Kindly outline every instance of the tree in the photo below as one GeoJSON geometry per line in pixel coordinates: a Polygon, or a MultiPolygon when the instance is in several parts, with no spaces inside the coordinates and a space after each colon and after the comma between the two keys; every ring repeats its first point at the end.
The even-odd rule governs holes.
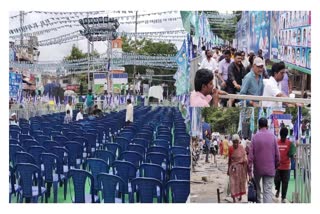
{"type": "Polygon", "coordinates": [[[68,60],[73,60],[82,59],[87,57],[87,54],[85,54],[74,44],[72,47],[70,54],[70,55],[67,56],[63,59],[68,60]]]}

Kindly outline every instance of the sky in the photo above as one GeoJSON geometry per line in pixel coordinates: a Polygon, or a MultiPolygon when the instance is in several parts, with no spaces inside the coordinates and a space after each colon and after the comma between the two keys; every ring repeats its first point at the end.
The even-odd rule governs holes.
{"type": "MultiPolygon", "coordinates": [[[[40,46],[39,49],[40,52],[39,61],[47,61],[60,60],[64,57],[70,53],[71,48],[73,44],[76,44],[83,52],[87,52],[87,40],[81,40],[77,41],[54,45],[46,46],[40,46]]],[[[183,29],[181,18],[176,21],[165,22],[159,23],[151,23],[147,24],[143,23],[139,24],[138,23],[137,32],[153,32],[158,31],[179,30],[183,29]]],[[[33,12],[25,15],[24,25],[28,25],[34,23],[39,23],[44,20],[49,19],[52,17],[59,17],[74,16],[72,15],[39,14],[33,12]]],[[[59,36],[73,32],[82,29],[82,27],[73,27],[63,28],[55,31],[38,36],[38,41],[39,41],[59,36]]],[[[155,15],[151,15],[139,17],[138,21],[146,20],[150,20],[168,18],[175,18],[180,17],[180,13],[176,10],[173,14],[155,15]]],[[[94,48],[100,53],[106,53],[107,49],[107,45],[106,42],[94,42],[94,48]]],[[[134,32],[134,24],[120,24],[118,32],[134,32]]],[[[20,23],[19,18],[9,19],[9,29],[12,29],[20,27],[20,23]]],[[[102,16],[109,15],[109,17],[114,17],[134,15],[134,13],[126,14],[105,13],[105,14],[94,15],[91,17],[97,17],[102,16]]],[[[26,33],[61,26],[66,24],[59,24],[43,28],[33,29],[26,33]]],[[[138,11],[138,15],[147,14],[153,13],[153,11],[138,11]]],[[[183,42],[178,41],[174,41],[178,50],[183,42]]],[[[11,11],[8,16],[14,16],[20,13],[16,11],[11,11]]],[[[135,21],[130,18],[129,20],[117,20],[121,22],[135,21]]],[[[81,18],[85,18],[84,14],[81,18]]]]}

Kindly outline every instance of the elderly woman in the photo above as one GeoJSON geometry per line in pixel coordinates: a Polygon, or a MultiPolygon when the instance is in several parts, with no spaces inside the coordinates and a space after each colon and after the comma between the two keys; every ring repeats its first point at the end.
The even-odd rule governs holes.
{"type": "Polygon", "coordinates": [[[242,198],[242,195],[246,194],[247,172],[247,157],[246,152],[242,145],[239,145],[240,139],[239,135],[235,133],[232,137],[232,141],[233,145],[229,148],[228,174],[230,183],[230,189],[234,204],[236,202],[236,198],[237,196],[240,202],[242,198]]]}

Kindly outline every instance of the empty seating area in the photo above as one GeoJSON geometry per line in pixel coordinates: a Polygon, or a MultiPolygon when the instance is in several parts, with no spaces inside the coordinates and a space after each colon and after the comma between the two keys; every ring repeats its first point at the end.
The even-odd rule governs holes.
{"type": "Polygon", "coordinates": [[[19,120],[19,126],[10,125],[9,156],[9,203],[185,203],[190,193],[190,137],[187,133],[187,129],[182,116],[177,108],[163,107],[141,107],[134,108],[134,122],[126,126],[125,121],[125,110],[117,112],[111,112],[104,116],[91,120],[87,117],[83,120],[67,124],[63,124],[64,113],[58,113],[37,117],[33,117],[28,120],[23,119],[19,120]]]}

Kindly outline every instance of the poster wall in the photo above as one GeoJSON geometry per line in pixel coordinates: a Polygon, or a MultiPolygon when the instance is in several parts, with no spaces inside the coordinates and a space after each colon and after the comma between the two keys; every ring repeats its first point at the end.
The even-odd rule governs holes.
{"type": "Polygon", "coordinates": [[[104,85],[107,81],[107,77],[106,73],[95,73],[93,74],[94,80],[93,92],[96,94],[103,94],[104,92],[104,85]]]}
{"type": "Polygon", "coordinates": [[[121,73],[117,74],[111,74],[111,79],[113,87],[113,93],[115,93],[120,94],[121,92],[121,86],[122,84],[126,85],[128,82],[128,74],[126,73],[121,73]]]}
{"type": "Polygon", "coordinates": [[[271,48],[270,59],[278,59],[280,58],[279,53],[279,45],[280,31],[279,32],[280,25],[280,21],[279,23],[280,17],[280,12],[278,11],[271,11],[270,31],[271,37],[271,48]]]}
{"type": "Polygon", "coordinates": [[[251,11],[249,12],[250,20],[250,50],[253,50],[256,54],[260,48],[261,50],[262,48],[264,60],[265,59],[269,59],[270,57],[270,47],[269,43],[270,39],[270,11],[251,11]]]}
{"type": "Polygon", "coordinates": [[[21,93],[22,79],[22,75],[14,72],[9,72],[9,94],[10,98],[12,98],[16,100],[18,99],[18,95],[21,93]]]}
{"type": "Polygon", "coordinates": [[[304,68],[310,69],[311,53],[311,11],[286,11],[281,14],[280,23],[279,36],[280,34],[280,48],[279,46],[280,54],[280,60],[290,64],[304,68]]]}

